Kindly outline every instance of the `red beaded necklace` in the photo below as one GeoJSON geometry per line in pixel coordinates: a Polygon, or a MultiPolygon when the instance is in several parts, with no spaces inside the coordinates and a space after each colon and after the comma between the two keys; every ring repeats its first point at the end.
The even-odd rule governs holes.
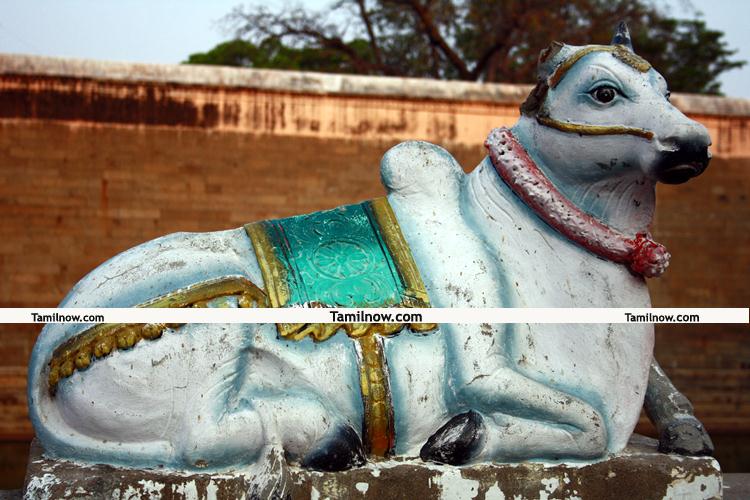
{"type": "Polygon", "coordinates": [[[632,272],[648,277],[658,277],[664,272],[669,263],[670,255],[664,246],[652,240],[649,233],[638,233],[633,237],[629,237],[605,224],[576,206],[557,189],[534,162],[509,129],[499,127],[491,132],[485,142],[491,161],[499,175],[521,200],[548,224],[566,237],[595,254],[614,262],[625,264],[632,272]]]}

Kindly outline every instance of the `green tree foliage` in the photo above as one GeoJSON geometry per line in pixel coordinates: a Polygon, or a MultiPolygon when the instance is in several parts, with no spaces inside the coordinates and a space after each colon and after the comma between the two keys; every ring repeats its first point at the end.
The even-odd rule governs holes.
{"type": "Polygon", "coordinates": [[[709,29],[701,19],[672,19],[649,0],[337,0],[321,13],[302,8],[272,9],[261,5],[235,8],[224,21],[237,32],[238,39],[218,45],[208,52],[190,55],[188,63],[368,74],[517,83],[533,83],[537,56],[554,39],[571,44],[608,43],[618,22],[624,20],[629,23],[636,51],[663,73],[675,92],[720,93],[718,78],[722,73],[745,64],[732,58],[734,51],[728,49],[722,32],[709,29]]]}
{"type": "MultiPolygon", "coordinates": [[[[207,52],[191,54],[185,63],[280,69],[287,69],[341,73],[358,73],[357,69],[353,66],[350,59],[338,51],[324,48],[312,47],[295,48],[284,45],[279,38],[268,37],[257,45],[249,41],[237,39],[222,43],[207,52]]],[[[355,40],[349,44],[355,50],[367,50],[365,41],[355,40]]]]}

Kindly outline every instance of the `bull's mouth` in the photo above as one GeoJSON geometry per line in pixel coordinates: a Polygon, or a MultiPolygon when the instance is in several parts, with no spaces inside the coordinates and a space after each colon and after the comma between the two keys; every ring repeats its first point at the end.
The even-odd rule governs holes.
{"type": "Polygon", "coordinates": [[[705,169],[707,167],[708,161],[694,161],[696,162],[685,163],[674,165],[660,170],[657,175],[659,181],[668,184],[681,184],[686,182],[692,178],[701,174],[705,169]]]}

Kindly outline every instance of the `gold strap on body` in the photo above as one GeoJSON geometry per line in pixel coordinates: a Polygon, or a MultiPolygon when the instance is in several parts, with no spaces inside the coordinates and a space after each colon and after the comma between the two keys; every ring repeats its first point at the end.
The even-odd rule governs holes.
{"type": "Polygon", "coordinates": [[[363,429],[365,450],[370,456],[385,457],[392,453],[395,442],[394,411],[388,375],[387,363],[384,351],[384,339],[378,335],[372,334],[356,339],[360,374],[360,387],[364,406],[363,429]]]}

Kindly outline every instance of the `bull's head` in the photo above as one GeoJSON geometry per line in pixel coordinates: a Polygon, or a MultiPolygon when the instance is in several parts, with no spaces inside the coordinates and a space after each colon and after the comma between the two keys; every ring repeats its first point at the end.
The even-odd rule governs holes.
{"type": "Polygon", "coordinates": [[[532,155],[544,168],[548,176],[565,191],[577,190],[575,186],[607,179],[631,177],[652,184],[658,181],[673,184],[682,183],[702,173],[708,165],[710,138],[705,127],[688,118],[670,103],[666,81],[650,64],[634,53],[627,27],[621,22],[611,45],[570,46],[555,42],[540,55],[537,85],[522,107],[522,118],[513,130],[532,155]]]}

